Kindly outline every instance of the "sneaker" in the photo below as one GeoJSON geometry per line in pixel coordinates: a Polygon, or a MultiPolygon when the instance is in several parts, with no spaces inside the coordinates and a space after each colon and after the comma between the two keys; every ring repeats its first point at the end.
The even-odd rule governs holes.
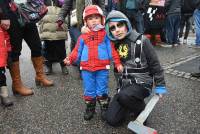
{"type": "Polygon", "coordinates": [[[184,39],[183,42],[183,44],[187,44],[187,39],[184,39]]]}
{"type": "Polygon", "coordinates": [[[174,45],[170,44],[165,44],[160,46],[167,48],[170,48],[174,45]]]}

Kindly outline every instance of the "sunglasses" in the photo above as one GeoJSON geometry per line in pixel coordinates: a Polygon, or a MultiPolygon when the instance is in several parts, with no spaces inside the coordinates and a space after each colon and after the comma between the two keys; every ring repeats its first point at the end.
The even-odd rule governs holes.
{"type": "Polygon", "coordinates": [[[115,31],[117,26],[117,28],[121,28],[126,25],[124,21],[120,21],[122,22],[119,22],[115,25],[110,26],[109,29],[111,31],[115,31]]]}

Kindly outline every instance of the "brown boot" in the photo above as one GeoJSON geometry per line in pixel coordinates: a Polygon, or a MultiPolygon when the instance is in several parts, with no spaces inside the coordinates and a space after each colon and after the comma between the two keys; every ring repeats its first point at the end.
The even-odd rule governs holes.
{"type": "Polygon", "coordinates": [[[19,61],[15,61],[17,62],[13,62],[10,68],[10,72],[12,79],[12,87],[14,95],[16,93],[17,93],[23,96],[26,96],[34,94],[32,90],[26,87],[22,84],[20,73],[19,61]]]}
{"type": "Polygon", "coordinates": [[[47,79],[45,73],[44,75],[43,64],[43,57],[39,56],[41,57],[33,57],[32,59],[33,65],[35,69],[36,73],[36,75],[35,79],[36,85],[47,86],[53,86],[53,81],[51,81],[47,79]]]}

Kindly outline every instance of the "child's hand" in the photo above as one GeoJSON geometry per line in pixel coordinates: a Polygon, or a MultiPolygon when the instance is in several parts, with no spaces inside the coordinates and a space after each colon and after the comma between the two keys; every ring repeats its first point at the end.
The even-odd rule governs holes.
{"type": "Polygon", "coordinates": [[[88,27],[84,26],[81,28],[81,33],[85,34],[83,33],[89,33],[90,31],[90,29],[88,27]]]}
{"type": "Polygon", "coordinates": [[[67,57],[63,60],[64,64],[65,64],[69,66],[70,65],[70,61],[68,57],[67,57]]]}
{"type": "Polygon", "coordinates": [[[5,30],[8,30],[10,27],[10,20],[1,20],[1,25],[0,23],[1,27],[5,30]]]}
{"type": "Polygon", "coordinates": [[[122,73],[124,68],[123,67],[121,64],[118,66],[117,65],[117,69],[119,73],[122,73]]]}

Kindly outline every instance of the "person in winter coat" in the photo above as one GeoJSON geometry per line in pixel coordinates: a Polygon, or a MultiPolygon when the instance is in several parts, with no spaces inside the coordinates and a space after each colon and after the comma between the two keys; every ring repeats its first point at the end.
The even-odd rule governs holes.
{"type": "Polygon", "coordinates": [[[10,40],[9,35],[3,26],[1,24],[0,29],[0,94],[1,104],[7,107],[8,106],[12,106],[13,104],[12,100],[9,97],[8,89],[7,86],[6,81],[6,77],[5,73],[6,71],[5,69],[7,65],[8,57],[8,56],[11,50],[10,40]]]}
{"type": "Polygon", "coordinates": [[[155,87],[155,93],[162,94],[166,92],[166,89],[164,77],[164,73],[157,56],[155,51],[152,46],[149,39],[133,30],[130,22],[126,16],[122,12],[113,10],[108,15],[106,19],[106,31],[109,38],[113,41],[118,52],[124,69],[123,73],[118,73],[115,68],[114,72],[118,85],[118,91],[113,98],[111,102],[105,115],[107,121],[110,125],[115,126],[120,125],[126,118],[129,112],[133,113],[136,118],[140,112],[145,108],[145,104],[144,99],[150,95],[154,83],[155,87]]]}
{"type": "Polygon", "coordinates": [[[179,39],[180,43],[187,44],[187,40],[189,33],[190,30],[192,26],[192,16],[195,9],[191,8],[188,6],[191,1],[189,0],[182,0],[181,13],[181,19],[180,26],[179,35],[179,39]],[[185,28],[185,33],[184,30],[184,26],[185,28]],[[183,38],[183,34],[184,32],[184,36],[183,38]]]}
{"type": "MultiPolygon", "coordinates": [[[[21,79],[20,71],[19,56],[21,55],[22,45],[22,40],[24,39],[29,47],[31,51],[31,58],[36,74],[35,81],[36,85],[48,86],[52,86],[53,85],[53,81],[48,80],[45,75],[43,69],[43,58],[41,52],[41,43],[37,27],[35,23],[28,23],[23,26],[19,24],[19,15],[15,12],[17,12],[17,8],[15,4],[11,3],[14,1],[8,0],[1,0],[0,3],[0,7],[2,8],[3,18],[5,20],[9,20],[10,22],[10,27],[8,30],[8,32],[10,36],[10,40],[12,48],[11,57],[12,55],[12,61],[13,61],[9,68],[12,79],[12,84],[13,94],[17,93],[24,96],[32,95],[33,91],[29,88],[24,86],[21,79]]],[[[7,25],[8,24],[4,22],[0,23],[3,25],[7,25]]]]}
{"type": "Polygon", "coordinates": [[[83,13],[83,18],[86,25],[90,30],[90,32],[83,34],[79,37],[76,45],[71,54],[64,60],[67,65],[69,65],[75,62],[80,62],[80,68],[83,81],[84,94],[84,98],[86,105],[86,109],[84,115],[84,120],[90,120],[93,116],[95,112],[96,102],[97,101],[99,102],[101,109],[101,116],[103,120],[109,103],[108,88],[109,72],[111,59],[113,59],[116,67],[118,71],[122,71],[123,68],[119,59],[119,55],[114,48],[114,44],[110,42],[110,41],[106,35],[106,32],[104,28],[105,19],[102,10],[96,5],[91,5],[86,7],[83,13]]]}
{"type": "Polygon", "coordinates": [[[164,6],[166,13],[166,20],[165,27],[166,35],[167,45],[164,46],[169,47],[177,46],[179,42],[178,37],[178,32],[180,27],[181,15],[181,0],[166,0],[165,2],[165,6],[164,6]]]}
{"type": "Polygon", "coordinates": [[[44,3],[47,7],[48,5],[48,12],[44,17],[39,23],[39,32],[41,40],[43,40],[44,44],[43,45],[43,49],[45,60],[46,69],[45,72],[47,74],[52,74],[53,70],[52,69],[52,63],[57,62],[59,62],[62,70],[63,75],[64,74],[68,74],[68,70],[64,64],[63,61],[66,56],[65,40],[67,39],[67,25],[65,24],[61,27],[63,28],[58,28],[57,25],[56,20],[57,22],[59,11],[60,13],[60,8],[62,5],[63,4],[58,1],[60,0],[44,0],[44,3]]]}

